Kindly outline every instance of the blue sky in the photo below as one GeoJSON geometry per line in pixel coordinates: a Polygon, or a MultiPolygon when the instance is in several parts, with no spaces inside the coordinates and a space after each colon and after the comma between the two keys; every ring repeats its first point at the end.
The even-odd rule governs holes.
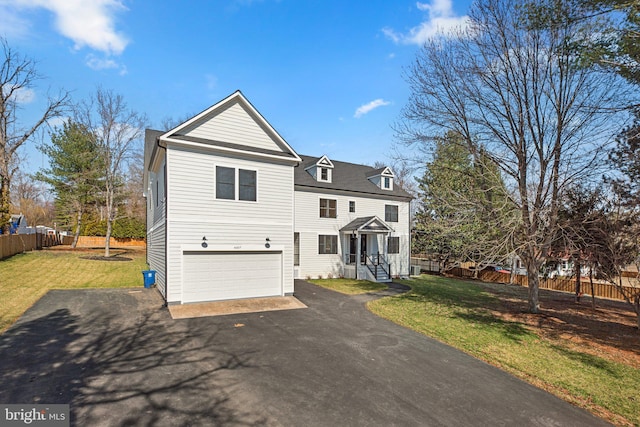
{"type": "MultiPolygon", "coordinates": [[[[76,101],[89,97],[99,85],[123,95],[131,108],[148,116],[151,127],[158,128],[164,118],[181,119],[192,116],[239,89],[299,154],[327,155],[332,159],[369,164],[379,160],[388,163],[394,137],[391,125],[397,119],[409,93],[401,71],[411,63],[420,44],[435,33],[464,23],[469,0],[381,1],[220,0],[214,1],[87,0],[0,0],[0,33],[13,49],[37,61],[38,71],[47,78],[39,81],[34,91],[24,94],[21,115],[28,122],[36,118],[48,91],[69,90],[76,101]]],[[[30,142],[24,151],[30,170],[42,167],[46,161],[30,142]]]]}

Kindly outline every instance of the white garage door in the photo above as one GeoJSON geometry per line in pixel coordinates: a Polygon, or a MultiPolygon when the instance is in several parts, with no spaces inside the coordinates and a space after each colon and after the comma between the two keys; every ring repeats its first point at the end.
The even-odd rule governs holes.
{"type": "Polygon", "coordinates": [[[282,252],[185,252],[183,266],[183,295],[182,302],[188,302],[209,301],[282,295],[282,252]]]}

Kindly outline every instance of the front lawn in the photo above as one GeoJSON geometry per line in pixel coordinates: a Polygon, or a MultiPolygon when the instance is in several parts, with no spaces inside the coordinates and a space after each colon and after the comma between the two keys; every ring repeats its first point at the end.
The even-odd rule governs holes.
{"type": "Polygon", "coordinates": [[[114,250],[120,257],[132,258],[128,261],[104,261],[85,259],[80,257],[100,255],[102,251],[95,252],[81,251],[63,251],[56,249],[36,251],[16,255],[0,262],[0,333],[5,331],[11,325],[30,307],[50,289],[108,288],[121,287],[143,287],[143,278],[141,271],[146,269],[145,251],[130,251],[114,250]]]}
{"type": "Polygon", "coordinates": [[[319,279],[310,280],[308,281],[317,285],[345,294],[354,295],[386,289],[388,287],[384,284],[362,280],[338,278],[332,279],[319,279]]]}
{"type": "MultiPolygon", "coordinates": [[[[511,373],[562,398],[618,425],[640,425],[640,367],[626,359],[623,352],[618,355],[599,356],[585,349],[590,346],[578,347],[572,344],[573,339],[589,340],[593,335],[576,327],[576,336],[546,333],[533,326],[513,319],[519,315],[510,316],[504,315],[505,307],[513,308],[514,291],[507,292],[503,295],[478,283],[434,276],[422,276],[418,279],[402,281],[413,288],[410,292],[393,298],[386,298],[370,302],[368,306],[371,311],[394,322],[444,342],[511,373]]],[[[533,324],[547,320],[543,311],[533,324]]],[[[618,325],[623,334],[628,334],[627,325],[618,325]]]]}

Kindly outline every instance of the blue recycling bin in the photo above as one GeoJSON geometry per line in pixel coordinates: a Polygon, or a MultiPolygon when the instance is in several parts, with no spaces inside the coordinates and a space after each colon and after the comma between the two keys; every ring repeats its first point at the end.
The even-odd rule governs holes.
{"type": "Polygon", "coordinates": [[[146,288],[150,288],[154,283],[155,285],[155,279],[156,271],[154,270],[144,270],[142,272],[144,279],[144,287],[146,288]]]}

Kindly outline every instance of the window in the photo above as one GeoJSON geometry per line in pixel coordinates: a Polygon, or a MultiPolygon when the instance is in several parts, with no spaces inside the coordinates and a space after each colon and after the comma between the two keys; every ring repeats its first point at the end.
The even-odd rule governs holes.
{"type": "Polygon", "coordinates": [[[216,199],[224,199],[235,200],[235,169],[226,167],[216,166],[216,199]]]}
{"type": "Polygon", "coordinates": [[[355,213],[355,201],[349,201],[349,212],[351,213],[355,213]]]}
{"type": "Polygon", "coordinates": [[[390,189],[391,187],[391,182],[390,177],[384,177],[384,189],[390,189]]]}
{"type": "Polygon", "coordinates": [[[320,218],[337,218],[336,211],[337,201],[332,199],[320,199],[320,218]]]}
{"type": "Polygon", "coordinates": [[[319,249],[318,254],[337,254],[337,235],[319,235],[319,249]]]}
{"type": "Polygon", "coordinates": [[[329,176],[328,168],[323,168],[325,167],[319,169],[321,169],[321,178],[319,178],[323,181],[329,181],[329,176]]]}
{"type": "Polygon", "coordinates": [[[300,233],[296,232],[294,234],[294,266],[299,266],[300,264],[300,233]]]}
{"type": "Polygon", "coordinates": [[[256,171],[239,169],[239,200],[256,201],[256,171]]]}
{"type": "Polygon", "coordinates": [[[257,188],[256,171],[251,170],[237,169],[228,167],[216,166],[216,198],[230,200],[257,201],[257,188]],[[236,177],[238,182],[238,188],[236,194],[236,177]]]}
{"type": "Polygon", "coordinates": [[[398,222],[398,206],[396,205],[385,205],[385,221],[390,222],[398,222]]]}
{"type": "Polygon", "coordinates": [[[400,252],[399,249],[399,237],[388,237],[388,241],[387,252],[390,254],[397,254],[400,252]]]}

